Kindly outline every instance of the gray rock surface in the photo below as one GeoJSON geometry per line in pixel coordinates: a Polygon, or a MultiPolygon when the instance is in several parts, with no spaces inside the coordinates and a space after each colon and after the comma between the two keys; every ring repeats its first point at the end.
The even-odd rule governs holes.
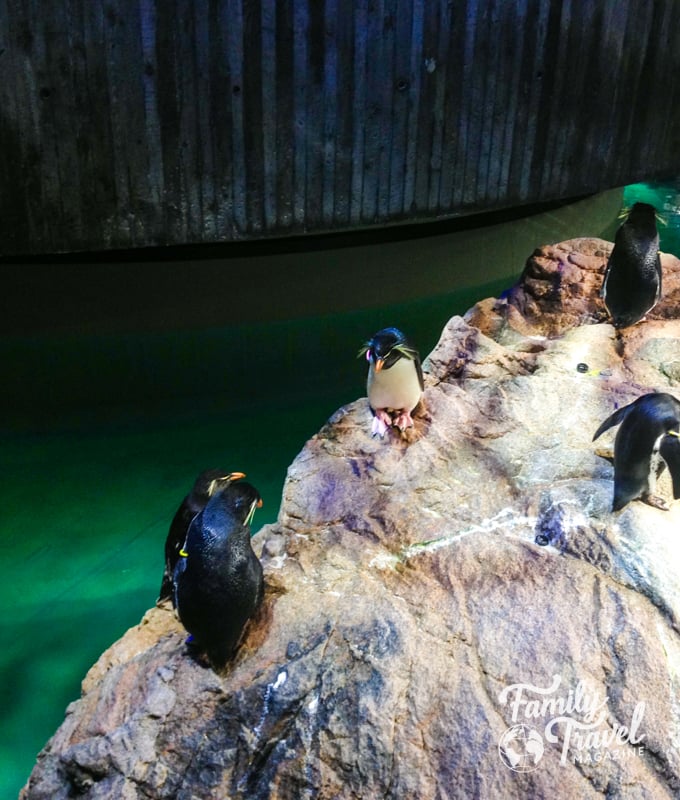
{"type": "MultiPolygon", "coordinates": [[[[426,363],[426,399],[411,432],[371,439],[371,415],[365,397],[339,410],[305,446],[288,471],[278,522],[257,533],[267,584],[266,600],[228,671],[219,676],[187,656],[182,628],[168,608],[156,608],[105,653],[86,677],[81,698],[69,707],[65,721],[42,752],[22,798],[321,798],[626,798],[680,797],[680,500],[667,513],[637,502],[611,515],[613,466],[598,450],[612,444],[614,430],[592,444],[593,431],[615,407],[655,388],[680,395],[680,322],[671,319],[680,261],[663,257],[669,295],[647,320],[618,337],[605,321],[597,292],[610,242],[576,240],[536,251],[519,283],[503,300],[488,300],[450,321],[426,363]],[[521,738],[500,748],[515,725],[535,739],[524,751],[521,738]]],[[[659,490],[669,498],[670,482],[662,475],[659,490]]]]}

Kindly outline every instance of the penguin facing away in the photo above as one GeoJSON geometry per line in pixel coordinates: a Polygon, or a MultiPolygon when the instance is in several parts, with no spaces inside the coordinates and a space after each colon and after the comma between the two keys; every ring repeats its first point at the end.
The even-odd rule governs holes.
{"type": "Polygon", "coordinates": [[[662,272],[659,254],[659,236],[656,223],[656,211],[653,205],[638,202],[633,205],[627,218],[617,231],[614,245],[606,267],[601,295],[616,329],[629,327],[641,320],[656,304],[661,296],[662,284],[662,272]]]}
{"type": "Polygon", "coordinates": [[[413,426],[412,413],[420,402],[424,389],[423,373],[419,354],[401,331],[392,326],[379,331],[359,349],[358,357],[365,355],[369,365],[367,381],[367,392],[369,404],[374,416],[371,434],[383,437],[389,427],[394,426],[402,432],[413,426]]]}
{"type": "Polygon", "coordinates": [[[650,505],[663,510],[668,510],[668,506],[663,499],[653,494],[657,476],[664,467],[668,466],[673,483],[674,499],[680,498],[680,453],[677,445],[670,440],[680,438],[680,401],[667,393],[648,393],[614,412],[600,425],[593,437],[593,441],[612,426],[620,425],[614,444],[614,494],[612,511],[618,511],[631,501],[639,498],[650,505]]]}
{"type": "Polygon", "coordinates": [[[212,496],[219,490],[225,487],[231,482],[245,477],[245,473],[237,472],[228,473],[218,469],[209,469],[201,472],[197,477],[190,492],[183,500],[176,512],[170,525],[165,544],[165,566],[157,604],[173,599],[173,575],[176,563],[179,559],[179,553],[185,542],[189,527],[193,519],[206,505],[212,496]]]}
{"type": "Polygon", "coordinates": [[[264,591],[263,571],[259,560],[252,549],[250,525],[256,509],[263,504],[258,491],[249,482],[231,483],[213,495],[205,507],[193,520],[174,572],[175,604],[180,621],[191,635],[190,644],[195,651],[205,654],[215,670],[222,669],[233,654],[246,624],[262,602],[264,591]]]}

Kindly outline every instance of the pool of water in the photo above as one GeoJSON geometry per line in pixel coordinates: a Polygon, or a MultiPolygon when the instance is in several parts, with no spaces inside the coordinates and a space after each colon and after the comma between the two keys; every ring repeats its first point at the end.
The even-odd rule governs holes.
{"type": "MultiPolygon", "coordinates": [[[[596,217],[589,206],[541,215],[537,224],[510,223],[505,231],[481,229],[465,246],[465,279],[456,284],[456,265],[438,264],[443,289],[400,301],[380,304],[380,293],[364,307],[265,319],[239,319],[235,324],[175,327],[172,323],[142,332],[109,325],[98,331],[95,317],[82,330],[37,324],[5,337],[0,344],[7,385],[2,402],[2,536],[4,577],[0,585],[0,613],[4,630],[0,670],[2,702],[0,721],[0,796],[15,796],[27,777],[39,750],[62,720],[67,704],[78,697],[81,678],[100,654],[155,602],[162,572],[163,543],[173,513],[199,471],[210,466],[246,472],[265,500],[254,527],[276,520],[286,469],[304,444],[337,408],[364,394],[365,365],[354,357],[362,341],[385,324],[406,329],[424,355],[433,348],[446,321],[484,297],[496,296],[516,279],[527,256],[540,244],[580,235],[612,237],[621,194],[596,217]],[[493,253],[488,250],[491,236],[499,242],[493,253]]],[[[624,204],[640,199],[671,203],[669,185],[639,185],[625,189],[624,204]]],[[[676,207],[662,233],[662,248],[680,254],[676,207]]],[[[367,264],[385,257],[385,245],[368,245],[367,264]]],[[[423,238],[418,250],[426,254],[431,244],[423,238]]],[[[347,248],[347,260],[358,254],[347,248]]]]}

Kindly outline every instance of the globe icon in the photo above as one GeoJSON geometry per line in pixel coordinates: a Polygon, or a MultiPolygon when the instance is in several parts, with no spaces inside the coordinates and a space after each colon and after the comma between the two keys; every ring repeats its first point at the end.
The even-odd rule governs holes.
{"type": "Polygon", "coordinates": [[[544,753],[544,745],[542,737],[535,728],[525,724],[518,724],[505,731],[499,742],[499,755],[504,764],[514,771],[523,773],[532,771],[537,768],[544,753]]]}

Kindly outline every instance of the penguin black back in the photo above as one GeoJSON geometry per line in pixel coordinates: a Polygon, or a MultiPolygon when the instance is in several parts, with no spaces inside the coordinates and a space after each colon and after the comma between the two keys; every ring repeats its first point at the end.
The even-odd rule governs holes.
{"type": "Polygon", "coordinates": [[[667,462],[675,486],[677,481],[680,487],[680,475],[675,457],[676,451],[662,446],[665,437],[680,429],[680,401],[667,393],[649,393],[640,397],[632,403],[615,411],[601,424],[592,438],[597,439],[603,432],[616,425],[620,425],[614,443],[614,496],[612,510],[617,511],[634,499],[640,498],[651,505],[661,508],[666,504],[652,494],[657,475],[658,458],[663,456],[664,449],[671,453],[667,462]]]}
{"type": "Polygon", "coordinates": [[[191,523],[182,555],[175,568],[175,603],[180,620],[193,638],[192,643],[198,651],[205,652],[214,668],[221,669],[233,653],[248,619],[253,615],[263,598],[264,587],[262,567],[250,544],[250,522],[255,511],[261,504],[260,495],[251,484],[244,482],[232,483],[214,495],[191,523]]]}
{"type": "Polygon", "coordinates": [[[616,328],[625,328],[641,320],[656,304],[661,294],[662,284],[662,273],[659,252],[659,237],[656,224],[656,210],[651,204],[635,203],[631,209],[627,219],[617,230],[614,246],[607,263],[601,294],[616,328]]]}
{"type": "Polygon", "coordinates": [[[229,473],[223,470],[215,469],[209,469],[201,472],[197,477],[190,492],[183,500],[176,512],[170,525],[165,544],[165,566],[157,604],[173,598],[173,575],[176,564],[179,558],[179,553],[185,542],[189,527],[193,519],[206,505],[210,499],[218,490],[223,488],[233,481],[245,477],[245,473],[235,472],[229,473]]]}

